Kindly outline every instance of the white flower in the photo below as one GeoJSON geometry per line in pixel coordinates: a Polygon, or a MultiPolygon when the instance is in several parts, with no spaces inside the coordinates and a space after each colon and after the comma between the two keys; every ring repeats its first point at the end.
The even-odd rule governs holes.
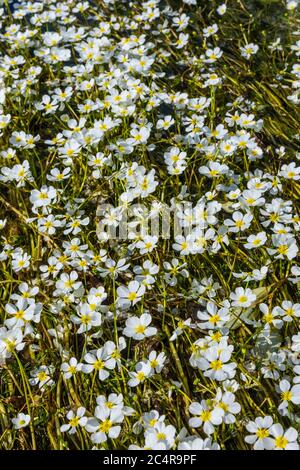
{"type": "Polygon", "coordinates": [[[203,29],[203,33],[204,37],[208,37],[215,34],[218,30],[218,28],[217,24],[213,24],[213,25],[207,27],[203,29]]]}
{"type": "Polygon", "coordinates": [[[83,427],[85,426],[87,422],[87,418],[85,415],[85,411],[86,411],[84,407],[80,407],[76,410],[75,414],[73,410],[71,410],[67,413],[66,418],[68,419],[68,423],[61,426],[60,428],[61,432],[66,432],[67,430],[69,434],[74,434],[77,430],[79,426],[83,427]]]}
{"type": "Polygon", "coordinates": [[[131,337],[136,340],[142,340],[143,338],[155,335],[157,331],[157,329],[153,327],[149,327],[152,320],[151,314],[142,314],[140,318],[135,316],[130,318],[126,320],[126,326],[123,331],[123,334],[128,337],[131,337]]]}
{"type": "Polygon", "coordinates": [[[210,178],[215,178],[219,177],[223,174],[226,174],[228,170],[229,169],[227,165],[223,164],[219,164],[218,162],[209,162],[208,166],[201,166],[199,169],[199,173],[204,175],[210,178]]]}
{"type": "Polygon", "coordinates": [[[203,440],[204,439],[194,436],[190,436],[179,442],[178,446],[178,450],[183,450],[181,451],[187,450],[191,451],[202,450],[220,450],[220,446],[216,443],[212,442],[211,438],[207,438],[203,440]]]}
{"type": "Polygon", "coordinates": [[[139,362],[136,366],[136,372],[129,372],[130,381],[129,379],[128,384],[130,387],[134,387],[145,381],[147,377],[149,377],[151,373],[151,365],[149,361],[147,362],[139,362]]]}
{"type": "Polygon", "coordinates": [[[247,243],[245,244],[244,245],[245,248],[250,249],[256,248],[261,246],[264,245],[267,239],[267,237],[265,232],[259,232],[258,234],[254,235],[250,235],[247,239],[247,243]]]}
{"type": "Polygon", "coordinates": [[[225,2],[224,4],[220,5],[217,9],[217,13],[221,16],[225,14],[227,9],[225,2]]]}
{"type": "Polygon", "coordinates": [[[21,250],[20,251],[14,252],[12,256],[12,267],[15,272],[18,272],[24,269],[28,269],[30,265],[30,263],[31,255],[29,255],[21,250]]]}
{"type": "Polygon", "coordinates": [[[286,300],[282,302],[281,307],[278,306],[273,309],[274,313],[281,316],[282,320],[286,322],[292,322],[294,318],[299,318],[300,316],[300,304],[296,303],[297,304],[294,304],[290,301],[286,300]]]}
{"type": "Polygon", "coordinates": [[[80,306],[77,315],[71,315],[71,321],[80,326],[77,332],[78,334],[85,333],[93,327],[100,326],[102,322],[101,313],[92,309],[90,303],[85,303],[80,306]]]}
{"type": "Polygon", "coordinates": [[[131,281],[128,285],[128,287],[124,286],[121,286],[117,288],[117,296],[118,294],[117,303],[121,308],[127,308],[131,305],[135,305],[137,302],[141,300],[143,295],[144,295],[146,289],[145,286],[136,281],[131,281]]]}
{"type": "Polygon", "coordinates": [[[52,101],[51,102],[51,97],[48,95],[43,95],[42,97],[42,101],[35,104],[37,110],[42,110],[46,113],[44,114],[52,114],[56,111],[58,107],[58,103],[55,99],[52,101]]]}
{"type": "Polygon", "coordinates": [[[151,252],[155,248],[158,241],[158,237],[156,236],[145,235],[142,240],[137,243],[136,246],[140,251],[140,254],[143,254],[151,252]]]}
{"type": "Polygon", "coordinates": [[[156,124],[157,129],[162,129],[166,130],[173,125],[175,121],[174,120],[172,117],[173,116],[167,115],[169,116],[165,116],[163,119],[159,119],[157,122],[157,126],[156,124]]]}
{"type": "Polygon", "coordinates": [[[250,444],[254,444],[254,450],[271,450],[273,447],[273,441],[270,435],[270,429],[273,424],[273,420],[271,416],[265,416],[264,418],[260,417],[256,418],[255,421],[251,421],[246,425],[246,429],[252,434],[245,436],[245,441],[250,444]]]}
{"type": "Polygon", "coordinates": [[[171,342],[176,340],[183,332],[186,328],[191,327],[191,318],[188,319],[184,321],[179,321],[177,325],[177,327],[173,332],[170,338],[170,340],[171,342]]]}
{"type": "Polygon", "coordinates": [[[224,410],[218,406],[213,408],[209,407],[206,401],[202,399],[201,403],[196,402],[192,402],[189,408],[189,412],[196,416],[189,419],[189,426],[193,428],[197,428],[201,426],[203,427],[203,431],[208,435],[213,434],[215,429],[214,426],[217,425],[221,425],[224,414],[224,410]]]}
{"type": "Polygon", "coordinates": [[[252,44],[254,43],[248,43],[250,44],[246,44],[244,47],[240,47],[241,55],[247,59],[250,59],[252,55],[256,54],[259,48],[258,45],[252,44]]]}
{"type": "Polygon", "coordinates": [[[222,82],[222,80],[216,73],[212,72],[214,73],[204,74],[203,73],[203,78],[205,78],[206,79],[203,85],[203,88],[205,88],[209,86],[216,86],[221,84],[222,82]]]}
{"type": "Polygon", "coordinates": [[[17,417],[16,418],[12,418],[12,422],[14,427],[14,429],[19,429],[27,426],[31,420],[30,415],[22,413],[18,413],[17,417]]]}
{"type": "Polygon", "coordinates": [[[130,136],[131,134],[132,138],[128,139],[128,143],[132,144],[133,145],[145,144],[147,141],[150,135],[150,131],[147,127],[143,126],[139,128],[138,127],[134,128],[130,131],[130,136]]]}
{"type": "Polygon", "coordinates": [[[30,196],[30,201],[33,205],[34,208],[44,207],[47,206],[53,202],[55,202],[57,196],[57,192],[55,188],[51,186],[50,187],[44,186],[39,190],[32,190],[30,196]]]}
{"type": "Polygon", "coordinates": [[[279,450],[299,450],[299,444],[297,443],[298,433],[293,427],[291,427],[285,431],[284,430],[281,424],[277,423],[273,424],[269,430],[271,435],[274,437],[274,441],[273,445],[270,449],[279,450]]]}
{"type": "Polygon", "coordinates": [[[223,223],[228,227],[229,227],[227,231],[236,233],[237,232],[243,231],[250,227],[253,218],[252,214],[248,213],[244,214],[238,211],[235,211],[232,216],[232,220],[230,219],[226,219],[223,223]]]}
{"type": "Polygon", "coordinates": [[[164,444],[164,449],[172,449],[175,441],[175,435],[176,431],[175,427],[171,425],[167,425],[162,421],[158,421],[154,426],[146,429],[145,434],[145,439],[147,443],[152,449],[156,449],[157,444],[164,444]]]}
{"type": "Polygon", "coordinates": [[[65,379],[69,379],[79,371],[81,371],[82,367],[82,364],[78,362],[76,358],[75,357],[71,357],[73,358],[70,358],[69,362],[65,362],[61,364],[61,370],[65,379]]]}
{"type": "Polygon", "coordinates": [[[72,270],[70,274],[64,273],[62,273],[59,280],[55,283],[56,289],[55,294],[59,295],[69,293],[69,292],[78,290],[82,285],[82,281],[77,281],[78,277],[78,273],[72,270]]]}
{"type": "MultiPolygon", "coordinates": [[[[207,63],[212,63],[222,56],[223,52],[221,51],[219,47],[217,47],[213,49],[207,49],[205,52],[206,57],[208,57],[203,61],[207,63]]],[[[214,136],[217,138],[223,138],[220,136],[214,136]]]]}
{"type": "Polygon", "coordinates": [[[136,275],[135,280],[140,283],[143,284],[150,289],[153,284],[155,284],[156,280],[156,276],[155,276],[159,271],[159,267],[151,261],[149,260],[145,260],[147,261],[144,261],[142,266],[136,266],[132,269],[136,275]]]}
{"type": "Polygon", "coordinates": [[[7,220],[8,219],[0,219],[0,230],[1,230],[5,227],[7,220]]]}
{"type": "Polygon", "coordinates": [[[216,400],[217,406],[219,406],[223,409],[225,414],[223,418],[223,420],[226,424],[230,424],[235,423],[236,419],[235,415],[241,412],[241,407],[239,403],[235,401],[235,396],[232,392],[228,391],[222,392],[222,390],[218,389],[215,400],[216,400]]]}
{"type": "Polygon", "coordinates": [[[300,384],[298,385],[291,386],[290,382],[289,381],[284,379],[280,381],[278,388],[277,386],[277,391],[280,392],[282,401],[279,406],[277,410],[285,410],[288,406],[290,401],[291,402],[295,404],[300,404],[300,384]]]}
{"type": "Polygon", "coordinates": [[[178,38],[174,45],[178,49],[182,49],[188,42],[189,35],[188,34],[180,33],[178,38]]]}
{"type": "Polygon", "coordinates": [[[185,238],[184,236],[179,235],[175,237],[175,242],[172,246],[174,250],[179,251],[180,251],[180,255],[183,256],[189,254],[193,246],[193,243],[191,235],[189,235],[185,238]]]}
{"type": "Polygon", "coordinates": [[[269,309],[269,308],[266,304],[262,303],[258,306],[260,310],[263,314],[262,320],[264,321],[266,325],[274,325],[276,329],[277,327],[278,329],[282,328],[283,322],[280,318],[280,313],[278,313],[274,308],[271,313],[269,309]]]}
{"type": "Polygon", "coordinates": [[[222,349],[217,346],[213,346],[203,352],[203,356],[197,360],[197,366],[199,369],[204,371],[204,375],[214,380],[221,381],[233,378],[235,374],[236,363],[232,362],[227,362],[230,360],[233,348],[232,346],[222,349]]]}
{"type": "Polygon", "coordinates": [[[34,386],[38,385],[40,389],[44,389],[46,386],[49,387],[54,384],[54,380],[51,377],[54,371],[54,367],[52,366],[41,365],[35,369],[30,372],[31,378],[29,379],[29,383],[34,386]]]}
{"type": "Polygon", "coordinates": [[[300,167],[296,167],[296,163],[294,162],[293,162],[288,165],[287,164],[283,165],[282,166],[278,174],[281,176],[285,177],[284,178],[296,180],[296,181],[300,179],[300,167]]]}
{"type": "Polygon", "coordinates": [[[292,351],[299,352],[300,350],[300,333],[296,334],[298,335],[293,335],[292,338],[292,345],[291,347],[292,351]]]}
{"type": "Polygon", "coordinates": [[[22,327],[27,322],[33,319],[35,312],[36,307],[35,303],[28,303],[25,298],[19,298],[16,305],[10,304],[6,304],[5,309],[8,314],[13,316],[6,321],[6,325],[10,328],[14,327],[14,326],[18,327],[22,327]]]}
{"type": "Polygon", "coordinates": [[[110,373],[109,371],[115,368],[116,364],[116,360],[112,356],[113,349],[114,349],[112,345],[108,344],[101,348],[88,352],[84,357],[85,362],[87,362],[82,365],[81,369],[83,372],[88,374],[94,371],[97,371],[99,380],[104,381],[109,377],[110,373]]]}
{"type": "Polygon", "coordinates": [[[13,354],[14,351],[20,351],[24,348],[25,344],[21,328],[17,327],[12,329],[8,329],[4,326],[5,327],[0,327],[0,365],[4,362],[6,358],[10,358],[13,354]]]}
{"type": "Polygon", "coordinates": [[[96,406],[93,418],[88,418],[86,425],[86,430],[90,433],[92,433],[91,438],[92,442],[96,444],[102,443],[107,441],[107,436],[111,439],[115,439],[120,435],[121,427],[117,424],[122,422],[124,418],[122,407],[118,406],[112,408],[108,407],[100,406],[96,406]]]}
{"type": "Polygon", "coordinates": [[[241,287],[235,288],[235,292],[230,293],[230,298],[232,301],[232,306],[235,307],[244,307],[242,308],[250,307],[252,303],[256,300],[256,296],[252,291],[251,289],[247,288],[245,289],[241,287]]]}
{"type": "Polygon", "coordinates": [[[267,249],[269,254],[274,255],[275,259],[284,259],[285,256],[290,260],[296,257],[299,251],[297,245],[295,238],[293,236],[285,234],[272,235],[272,239],[273,245],[277,248],[273,249],[267,249]]]}
{"type": "Polygon", "coordinates": [[[149,361],[152,369],[152,373],[157,372],[155,373],[160,373],[162,370],[164,366],[164,364],[167,358],[164,352],[162,352],[158,354],[157,353],[156,351],[151,351],[149,355],[149,361]]]}

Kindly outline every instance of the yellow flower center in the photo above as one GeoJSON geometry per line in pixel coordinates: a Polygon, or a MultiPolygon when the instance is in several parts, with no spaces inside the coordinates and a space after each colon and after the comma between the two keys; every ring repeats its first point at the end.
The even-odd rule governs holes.
{"type": "Polygon", "coordinates": [[[154,427],[157,421],[156,419],[152,419],[151,421],[150,419],[149,425],[152,427],[154,427]]]}
{"type": "Polygon", "coordinates": [[[149,184],[148,180],[144,179],[141,185],[141,189],[143,190],[147,190],[149,186],[149,184]]]}
{"type": "Polygon", "coordinates": [[[6,339],[5,342],[7,350],[7,351],[12,352],[14,350],[16,343],[14,340],[6,339]]]}
{"type": "Polygon", "coordinates": [[[286,254],[288,250],[288,246],[286,245],[280,245],[277,249],[277,251],[281,254],[286,254]]]}
{"type": "Polygon", "coordinates": [[[211,411],[207,410],[203,410],[200,416],[200,417],[204,423],[205,422],[206,422],[210,420],[211,416],[211,411]]]}
{"type": "Polygon", "coordinates": [[[80,418],[78,416],[74,416],[76,417],[71,418],[69,422],[70,426],[73,427],[77,427],[79,423],[80,418]]]}
{"type": "Polygon", "coordinates": [[[137,297],[137,296],[136,292],[131,292],[128,294],[128,298],[130,301],[134,301],[137,297]]]}
{"type": "Polygon", "coordinates": [[[145,376],[144,372],[140,371],[139,373],[138,371],[136,378],[137,376],[137,379],[141,382],[145,380],[145,376]]]}
{"type": "Polygon", "coordinates": [[[280,448],[285,449],[288,443],[288,440],[283,436],[279,436],[275,438],[275,446],[276,448],[280,448]]]}
{"type": "Polygon", "coordinates": [[[99,426],[99,430],[105,433],[109,432],[109,431],[113,424],[111,420],[107,419],[103,421],[99,426]]]}
{"type": "Polygon", "coordinates": [[[244,226],[244,222],[241,220],[237,220],[235,224],[237,228],[242,228],[244,226]]]}
{"type": "Polygon", "coordinates": [[[256,434],[259,439],[263,439],[269,436],[269,432],[268,429],[263,428],[259,428],[256,432],[256,434]]]}
{"type": "Polygon", "coordinates": [[[267,313],[263,318],[266,323],[271,323],[273,320],[273,315],[271,313],[267,313]]]}
{"type": "Polygon", "coordinates": [[[81,316],[81,322],[86,325],[90,322],[91,318],[90,315],[86,314],[85,314],[81,316]]]}
{"type": "Polygon", "coordinates": [[[292,397],[292,393],[290,391],[286,391],[281,394],[282,400],[286,401],[290,401],[292,397]]]}
{"type": "Polygon", "coordinates": [[[146,328],[144,325],[139,325],[135,327],[135,332],[139,334],[143,334],[145,332],[146,328]]]}
{"type": "Polygon", "coordinates": [[[224,410],[226,412],[227,412],[229,408],[227,404],[223,402],[221,402],[217,405],[224,410]]]}
{"type": "Polygon", "coordinates": [[[72,288],[72,287],[74,283],[74,281],[70,280],[69,280],[64,283],[64,284],[66,288],[72,288]]]}
{"type": "Polygon", "coordinates": [[[222,367],[222,362],[218,359],[219,360],[215,360],[210,363],[210,365],[211,369],[216,370],[220,370],[222,367]]]}
{"type": "Polygon", "coordinates": [[[20,310],[16,312],[15,317],[18,319],[22,319],[24,316],[25,312],[22,310],[20,310]]]}
{"type": "Polygon", "coordinates": [[[286,315],[289,316],[294,316],[295,313],[293,308],[288,308],[286,311],[286,315]]]}
{"type": "Polygon", "coordinates": [[[105,364],[104,363],[104,362],[100,360],[96,360],[94,364],[94,368],[95,370],[99,370],[103,369],[105,364]]]}
{"type": "Polygon", "coordinates": [[[45,371],[42,371],[38,373],[38,377],[39,381],[42,381],[40,382],[47,380],[48,377],[45,371]]]}
{"type": "Polygon", "coordinates": [[[215,324],[219,321],[220,321],[221,318],[220,317],[218,314],[216,314],[214,315],[209,318],[209,322],[213,324],[215,324]]]}
{"type": "Polygon", "coordinates": [[[222,336],[222,334],[218,331],[216,332],[213,334],[212,334],[211,338],[215,341],[219,342],[222,336]]]}

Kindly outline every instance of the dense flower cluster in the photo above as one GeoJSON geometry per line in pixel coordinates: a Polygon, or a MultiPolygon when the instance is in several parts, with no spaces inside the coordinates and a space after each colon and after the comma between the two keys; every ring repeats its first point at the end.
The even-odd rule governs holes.
{"type": "Polygon", "coordinates": [[[1,288],[0,365],[1,370],[0,435],[4,448],[41,449],[288,449],[299,449],[300,360],[298,235],[299,231],[300,160],[297,109],[300,99],[300,38],[296,26],[299,0],[275,0],[270,7],[262,0],[228,0],[136,1],[122,0],[82,0],[1,2],[0,128],[1,288]],[[155,223],[167,206],[173,217],[168,231],[162,235],[155,223]],[[122,234],[126,215],[126,235],[122,234]]]}

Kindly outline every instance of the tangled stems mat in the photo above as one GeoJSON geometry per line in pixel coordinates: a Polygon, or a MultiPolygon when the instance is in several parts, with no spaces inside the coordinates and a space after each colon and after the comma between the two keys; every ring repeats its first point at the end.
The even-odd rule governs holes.
{"type": "Polygon", "coordinates": [[[8,2],[0,1],[0,162],[1,294],[0,317],[0,448],[5,449],[298,449],[300,383],[299,282],[298,250],[300,177],[299,147],[300,53],[299,0],[150,0],[145,2],[122,0],[8,2]]]}

